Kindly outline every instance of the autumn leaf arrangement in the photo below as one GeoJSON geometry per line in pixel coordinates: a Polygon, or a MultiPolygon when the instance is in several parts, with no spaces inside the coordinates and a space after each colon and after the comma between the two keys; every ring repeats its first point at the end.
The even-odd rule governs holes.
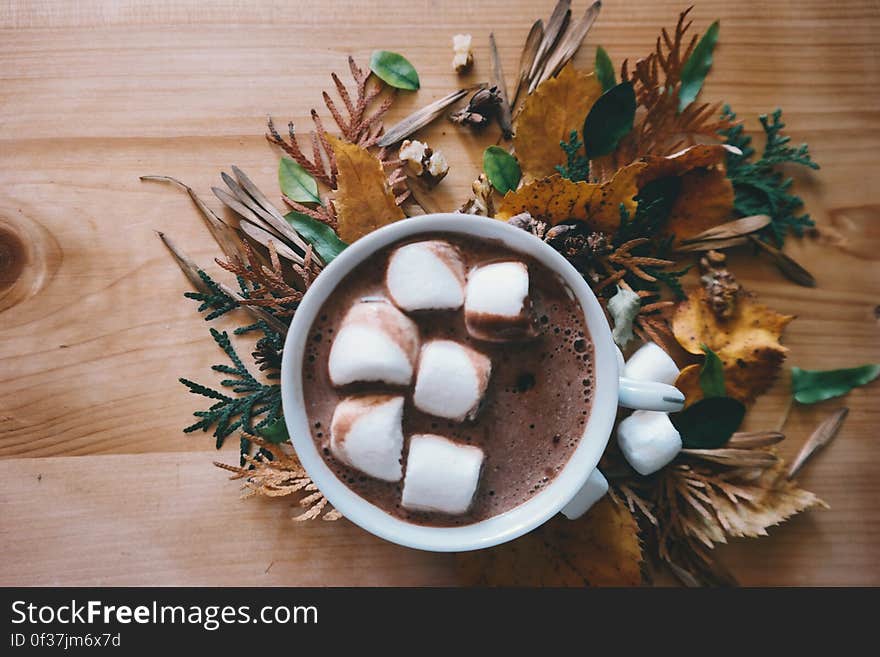
{"type": "MultiPolygon", "coordinates": [[[[664,565],[686,585],[733,584],[736,579],[713,558],[712,547],[736,537],[757,537],[794,514],[825,503],[792,479],[808,457],[832,439],[846,415],[845,409],[823,421],[790,466],[778,454],[782,425],[763,431],[740,431],[749,407],[777,380],[788,350],[779,341],[792,318],[761,304],[729,270],[725,252],[733,248],[770,261],[795,285],[815,286],[810,272],[784,253],[785,242],[813,225],[782,166],[817,167],[806,146],[792,147],[779,110],[760,118],[764,144],[758,150],[730,107],[700,98],[721,30],[717,21],[696,35],[688,8],[643,58],[617,66],[599,45],[591,68],[572,64],[600,13],[598,1],[579,16],[562,0],[547,21],[537,19],[528,32],[515,76],[506,79],[493,35],[489,35],[490,79],[484,84],[461,86],[388,127],[384,120],[399,94],[416,93],[421,84],[415,67],[402,55],[379,49],[365,66],[349,58],[347,76],[330,75],[332,86],[304,132],[290,122],[284,132],[269,118],[265,137],[279,152],[277,201],[259,189],[245,172],[233,166],[213,193],[227,210],[217,213],[191,188],[169,176],[144,176],[143,180],[171,183],[188,193],[223,254],[215,262],[230,275],[228,284],[212,277],[163,232],[159,235],[195,289],[187,294],[208,322],[229,315],[241,324],[230,333],[211,328],[209,333],[228,361],[212,367],[221,379],[213,386],[182,377],[181,384],[208,403],[184,432],[211,432],[219,449],[230,436],[239,438],[239,463],[215,463],[242,483],[244,495],[291,496],[303,508],[296,520],[339,518],[295,457],[282,416],[279,379],[284,338],[299,303],[317,275],[349,244],[383,225],[438,209],[432,193],[451,165],[440,151],[416,139],[421,128],[445,119],[486,139],[483,167],[459,211],[513,224],[554,247],[583,275],[605,308],[617,343],[627,355],[648,342],[660,347],[681,370],[675,383],[686,396],[686,409],[670,416],[683,447],[661,468],[640,475],[613,437],[599,467],[609,480],[609,494],[579,521],[553,521],[511,544],[461,557],[463,581],[487,584],[638,584],[645,578],[644,560],[664,565]],[[685,290],[682,277],[693,268],[701,274],[697,286],[685,290]]],[[[807,404],[843,394],[878,377],[880,365],[820,372],[791,368],[793,403],[807,404]]],[[[455,38],[455,70],[465,71],[473,64],[469,35],[455,38]]]]}

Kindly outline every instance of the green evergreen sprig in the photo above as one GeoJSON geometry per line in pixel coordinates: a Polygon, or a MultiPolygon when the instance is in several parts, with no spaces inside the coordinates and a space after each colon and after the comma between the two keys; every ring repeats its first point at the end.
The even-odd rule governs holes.
{"type": "Polygon", "coordinates": [[[210,321],[219,317],[239,307],[239,303],[231,297],[206,273],[200,269],[197,272],[205,287],[206,291],[186,292],[183,294],[187,298],[201,302],[197,310],[200,314],[210,309],[212,311],[205,316],[205,321],[210,321]]]}
{"type": "Polygon", "coordinates": [[[575,182],[587,181],[589,177],[589,160],[584,153],[584,144],[579,138],[577,130],[572,130],[568,142],[560,141],[560,146],[565,153],[567,158],[567,165],[556,165],[555,169],[562,177],[575,182]]]}
{"type": "MultiPolygon", "coordinates": [[[[232,365],[220,364],[212,366],[212,370],[231,376],[219,382],[221,386],[232,391],[236,397],[184,378],[179,379],[192,393],[217,401],[207,409],[193,413],[199,420],[184,429],[185,434],[200,430],[206,432],[213,427],[218,450],[229,435],[239,429],[246,434],[253,435],[282,415],[280,384],[266,384],[255,378],[248,370],[236,352],[227,333],[211,328],[210,332],[215,341],[228,357],[232,365]]],[[[249,441],[245,448],[250,448],[249,441]]]]}
{"type": "MultiPolygon", "coordinates": [[[[782,246],[788,233],[801,236],[805,229],[815,224],[808,214],[797,214],[803,205],[802,199],[790,192],[793,182],[792,177],[785,177],[778,167],[787,164],[795,164],[818,170],[820,166],[812,160],[806,143],[796,147],[789,146],[790,137],[782,134],[784,127],[781,110],[777,109],[769,116],[762,114],[759,118],[767,140],[760,158],[754,159],[757,151],[751,146],[752,138],[745,133],[742,125],[735,125],[720,132],[727,144],[737,147],[742,151],[742,155],[727,153],[727,174],[733,185],[735,194],[734,209],[741,216],[765,214],[771,217],[771,223],[758,235],[765,241],[773,240],[778,247],[782,246]]],[[[738,118],[729,106],[724,106],[722,117],[732,122],[738,118]]]]}

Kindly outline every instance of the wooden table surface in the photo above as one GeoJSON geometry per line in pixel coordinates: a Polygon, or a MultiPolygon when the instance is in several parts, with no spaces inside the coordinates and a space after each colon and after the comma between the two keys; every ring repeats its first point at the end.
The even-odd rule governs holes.
{"type": "MultiPolygon", "coordinates": [[[[403,549],[377,540],[346,521],[294,524],[289,501],[238,500],[238,486],[210,464],[218,456],[208,435],[180,433],[200,403],[176,382],[178,375],[207,381],[218,355],[191,303],[181,297],[188,285],[153,233],[165,230],[203,264],[218,252],[187,197],[166,186],[138,182],[139,174],[176,175],[208,198],[221,170],[239,164],[265,189],[274,191],[278,154],[263,139],[265,115],[304,124],[334,70],[343,73],[349,52],[363,63],[377,47],[403,52],[419,70],[423,86],[418,95],[403,96],[391,120],[459,86],[450,68],[452,34],[474,34],[477,62],[472,81],[488,78],[487,34],[494,29],[509,76],[532,20],[549,15],[553,1],[236,2],[232,0],[5,1],[0,12],[0,239],[0,442],[0,584],[41,585],[268,585],[455,584],[455,558],[403,549]]],[[[701,1],[693,12],[699,30],[721,17],[721,42],[704,96],[727,100],[754,130],[758,115],[782,105],[794,142],[808,140],[822,171],[798,176],[797,187],[822,230],[820,237],[790,241],[789,251],[817,276],[818,289],[800,288],[782,279],[770,265],[734,259],[735,272],[771,306],[799,317],[785,333],[790,364],[819,369],[880,361],[880,170],[880,6],[876,0],[701,1]]],[[[880,584],[880,411],[876,384],[837,400],[793,411],[786,427],[786,455],[795,452],[817,421],[843,403],[852,411],[835,443],[806,467],[801,482],[826,500],[832,509],[803,514],[759,540],[737,541],[719,552],[744,584],[803,585],[880,584]]],[[[577,61],[589,67],[596,44],[602,43],[616,62],[648,53],[661,26],[673,24],[685,2],[609,0],[577,61]]],[[[452,209],[466,197],[486,140],[441,123],[426,133],[453,163],[440,202],[452,209]]],[[[750,428],[773,428],[782,415],[789,390],[785,375],[748,415],[750,428]]],[[[222,459],[236,461],[232,439],[222,459]]]]}

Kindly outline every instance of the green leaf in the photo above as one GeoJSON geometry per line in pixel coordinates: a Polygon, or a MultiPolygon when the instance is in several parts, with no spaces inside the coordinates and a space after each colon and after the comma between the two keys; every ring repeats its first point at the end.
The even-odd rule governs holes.
{"type": "Polygon", "coordinates": [[[279,444],[290,441],[290,439],[283,416],[278,418],[258,431],[259,435],[270,443],[279,444]]]}
{"type": "Polygon", "coordinates": [[[504,194],[517,188],[521,178],[521,170],[516,158],[504,149],[498,146],[490,146],[484,151],[483,160],[483,168],[489,181],[500,194],[504,194]]]}
{"type": "Polygon", "coordinates": [[[321,203],[316,180],[300,165],[290,158],[284,157],[280,159],[278,173],[279,183],[282,193],[290,199],[299,203],[321,203]]]}
{"type": "Polygon", "coordinates": [[[880,364],[869,364],[858,367],[825,371],[807,370],[792,366],[791,373],[791,384],[793,396],[797,402],[804,404],[810,404],[846,394],[855,387],[864,385],[876,379],[880,373],[880,364]]]}
{"type": "Polygon", "coordinates": [[[632,84],[627,81],[619,84],[604,92],[592,107],[586,118],[583,128],[584,141],[587,154],[591,159],[607,154],[614,150],[620,140],[632,130],[636,108],[636,99],[632,84]]]}
{"type": "Polygon", "coordinates": [[[420,86],[419,76],[412,64],[400,54],[388,51],[374,51],[371,55],[370,66],[371,71],[386,83],[395,88],[407,90],[418,90],[420,86]]]}
{"type": "Polygon", "coordinates": [[[713,51],[717,42],[720,28],[720,22],[716,20],[701,38],[681,70],[681,84],[679,92],[679,112],[683,111],[688,105],[696,99],[713,62],[713,51]]]}
{"type": "Polygon", "coordinates": [[[596,50],[595,64],[594,67],[597,77],[602,86],[603,91],[607,91],[616,85],[616,78],[614,69],[610,58],[606,51],[599,45],[596,50]]]}
{"type": "Polygon", "coordinates": [[[687,448],[704,449],[713,449],[723,446],[740,427],[746,411],[745,406],[739,401],[730,397],[708,397],[700,400],[681,412],[670,416],[671,421],[681,435],[683,445],[687,448]]]}
{"type": "Polygon", "coordinates": [[[349,245],[341,240],[335,232],[327,225],[313,218],[301,213],[293,211],[285,215],[285,220],[311,245],[324,262],[327,265],[349,245]]]}
{"type": "Polygon", "coordinates": [[[705,345],[700,345],[706,356],[705,361],[700,371],[699,381],[704,397],[704,398],[725,397],[726,393],[724,378],[723,364],[717,354],[705,345]]]}

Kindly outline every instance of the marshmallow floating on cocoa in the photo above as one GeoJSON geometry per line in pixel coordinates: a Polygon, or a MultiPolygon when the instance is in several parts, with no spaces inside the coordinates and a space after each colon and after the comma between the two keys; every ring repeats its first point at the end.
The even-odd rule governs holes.
{"type": "Polygon", "coordinates": [[[674,384],[679,374],[679,369],[673,360],[660,346],[653,342],[648,342],[631,355],[623,370],[623,376],[638,380],[659,382],[671,385],[674,384]]]}
{"type": "Polygon", "coordinates": [[[393,482],[399,481],[402,476],[401,458],[403,446],[402,420],[404,403],[404,396],[378,395],[347,397],[336,406],[331,423],[331,436],[329,446],[334,456],[348,465],[372,477],[393,482]]]}
{"type": "Polygon", "coordinates": [[[439,240],[430,240],[405,245],[395,250],[389,258],[386,276],[386,285],[390,298],[397,306],[405,311],[432,310],[446,309],[451,310],[459,309],[464,302],[465,265],[458,250],[449,243],[439,240]]]}
{"type": "Polygon", "coordinates": [[[421,350],[413,398],[415,406],[423,412],[440,417],[459,421],[475,418],[489,382],[492,367],[491,360],[482,353],[451,340],[434,340],[424,345],[421,350]]]}
{"type": "Polygon", "coordinates": [[[410,440],[402,497],[402,506],[407,509],[438,512],[455,515],[465,513],[470,508],[479,481],[484,455],[480,448],[458,443],[441,436],[430,434],[416,434],[410,440]]]}
{"type": "Polygon", "coordinates": [[[655,411],[637,410],[618,425],[617,436],[618,444],[625,458],[634,469],[642,475],[649,475],[662,468],[678,455],[682,448],[682,441],[679,433],[670,421],[667,413],[655,411]]]}
{"type": "Polygon", "coordinates": [[[337,386],[358,382],[380,382],[392,385],[409,385],[412,379],[415,362],[418,355],[420,341],[417,325],[383,297],[356,302],[345,315],[330,350],[328,369],[331,382],[337,386]]]}
{"type": "Polygon", "coordinates": [[[507,261],[478,266],[469,273],[465,294],[464,308],[466,327],[471,336],[480,340],[499,342],[524,339],[534,337],[536,333],[529,294],[529,274],[527,266],[523,262],[507,261]]]}

